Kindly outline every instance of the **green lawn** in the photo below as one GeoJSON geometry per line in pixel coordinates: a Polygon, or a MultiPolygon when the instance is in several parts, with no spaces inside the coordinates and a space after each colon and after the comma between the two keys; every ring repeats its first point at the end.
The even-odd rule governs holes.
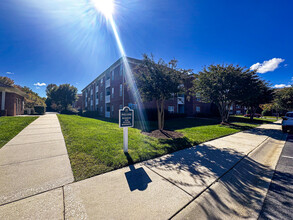
{"type": "Polygon", "coordinates": [[[0,148],[2,147],[14,137],[22,130],[28,125],[36,119],[39,117],[0,117],[0,148]]]}
{"type": "MultiPolygon", "coordinates": [[[[87,118],[73,115],[58,115],[59,120],[61,125],[73,171],[75,180],[80,180],[116,169],[125,166],[130,163],[142,161],[192,146],[213,139],[247,129],[256,127],[263,123],[268,123],[271,121],[259,120],[255,120],[251,123],[248,119],[235,117],[231,118],[232,125],[228,126],[219,125],[219,120],[215,119],[183,118],[170,120],[166,122],[166,129],[173,130],[184,134],[183,138],[173,139],[159,139],[143,135],[139,129],[133,128],[129,128],[129,158],[123,152],[123,130],[119,127],[117,123],[103,120],[87,118]]],[[[149,126],[156,126],[156,123],[151,122],[149,126]]]]}

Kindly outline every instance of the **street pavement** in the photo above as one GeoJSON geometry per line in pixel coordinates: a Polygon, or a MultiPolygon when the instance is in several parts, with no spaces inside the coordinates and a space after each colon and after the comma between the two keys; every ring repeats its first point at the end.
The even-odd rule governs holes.
{"type": "Polygon", "coordinates": [[[31,219],[167,219],[171,218],[180,219],[205,219],[210,217],[232,219],[236,217],[257,218],[280,154],[284,145],[286,136],[281,132],[279,123],[260,126],[255,129],[231,135],[204,143],[200,145],[158,158],[130,166],[81,181],[62,185],[62,187],[0,206],[0,219],[18,219],[22,216],[32,216],[31,219]]]}
{"type": "Polygon", "coordinates": [[[288,138],[281,155],[277,165],[276,170],[269,188],[269,190],[262,209],[259,219],[293,219],[292,206],[293,208],[293,134],[289,134],[288,138]]]}
{"type": "Polygon", "coordinates": [[[69,159],[67,154],[67,150],[65,144],[60,125],[56,114],[50,114],[41,116],[29,125],[4,146],[0,150],[0,205],[8,203],[47,191],[54,189],[74,181],[69,159]]]}

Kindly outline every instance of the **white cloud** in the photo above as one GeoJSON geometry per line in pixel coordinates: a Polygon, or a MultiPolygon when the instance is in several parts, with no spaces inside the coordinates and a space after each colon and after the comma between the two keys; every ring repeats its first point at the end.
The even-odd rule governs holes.
{"type": "Polygon", "coordinates": [[[45,86],[46,86],[46,83],[40,83],[38,82],[33,85],[40,87],[45,86]]]}
{"type": "Polygon", "coordinates": [[[250,68],[251,70],[255,70],[259,73],[264,73],[273,71],[278,68],[279,64],[285,61],[285,59],[277,58],[273,58],[273,59],[266,61],[262,62],[264,63],[259,63],[253,64],[250,68]]]}
{"type": "Polygon", "coordinates": [[[276,84],[276,86],[275,84],[273,88],[282,88],[291,87],[291,85],[281,84],[276,84]]]}
{"type": "Polygon", "coordinates": [[[11,75],[15,74],[12,72],[6,72],[6,74],[11,75]]]}

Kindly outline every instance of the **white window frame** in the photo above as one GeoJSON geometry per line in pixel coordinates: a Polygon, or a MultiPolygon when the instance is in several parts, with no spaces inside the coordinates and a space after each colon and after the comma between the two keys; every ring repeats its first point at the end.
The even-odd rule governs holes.
{"type": "Polygon", "coordinates": [[[122,76],[123,74],[123,70],[124,68],[122,63],[120,66],[120,71],[119,75],[122,76]]]}
{"type": "Polygon", "coordinates": [[[114,70],[112,70],[111,73],[111,78],[113,82],[115,78],[114,70]]]}

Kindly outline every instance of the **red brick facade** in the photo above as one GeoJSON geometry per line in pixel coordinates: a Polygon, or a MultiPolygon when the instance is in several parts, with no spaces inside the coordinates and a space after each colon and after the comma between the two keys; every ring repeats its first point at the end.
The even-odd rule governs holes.
{"type": "MultiPolygon", "coordinates": [[[[82,90],[82,105],[84,110],[91,111],[97,111],[101,116],[114,118],[118,118],[119,114],[119,109],[124,106],[128,106],[135,109],[137,106],[136,102],[128,88],[125,84],[126,79],[124,73],[124,66],[121,59],[120,59],[88,85],[85,89],[82,90]]],[[[207,103],[203,103],[191,96],[182,94],[177,97],[175,94],[173,98],[166,101],[164,108],[170,112],[179,113],[183,113],[192,116],[198,113],[202,113],[211,114],[211,104],[207,103]]],[[[156,105],[155,100],[151,102],[143,102],[143,109],[156,109],[156,105]]],[[[127,59],[131,68],[137,65],[141,61],[130,58],[127,59]]]]}
{"type": "MultiPolygon", "coordinates": [[[[14,93],[5,92],[5,109],[7,113],[7,116],[12,116],[24,114],[24,97],[14,93]]],[[[0,92],[0,109],[2,109],[2,92],[0,92]]]]}

